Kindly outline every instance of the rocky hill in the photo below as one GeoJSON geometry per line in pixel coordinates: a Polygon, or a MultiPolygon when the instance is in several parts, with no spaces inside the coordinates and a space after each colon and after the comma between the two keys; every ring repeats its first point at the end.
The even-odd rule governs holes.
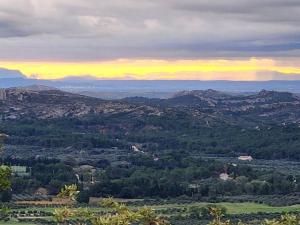
{"type": "Polygon", "coordinates": [[[212,90],[200,91],[196,90],[194,91],[186,91],[175,94],[174,97],[167,99],[157,99],[135,98],[130,98],[124,99],[128,102],[150,105],[155,105],[159,107],[166,107],[175,108],[179,111],[185,111],[195,115],[205,114],[209,117],[213,116],[222,119],[230,118],[230,120],[241,120],[241,119],[254,121],[258,123],[265,121],[271,121],[277,123],[287,122],[298,123],[300,122],[300,97],[294,94],[286,92],[279,92],[263,90],[256,94],[252,95],[230,95],[220,92],[212,90]]]}
{"type": "Polygon", "coordinates": [[[10,88],[6,89],[0,89],[0,114],[2,115],[2,119],[15,119],[28,118],[43,119],[67,117],[83,117],[89,115],[101,115],[123,113],[131,113],[137,115],[147,113],[160,114],[159,110],[146,106],[142,107],[115,101],[106,101],[99,99],[71,93],[55,90],[36,88],[10,88]]]}
{"type": "Polygon", "coordinates": [[[244,96],[239,94],[235,96],[212,90],[198,91],[199,90],[181,92],[168,99],[128,98],[117,101],[110,101],[61,91],[49,88],[41,87],[36,88],[9,88],[0,90],[0,111],[2,120],[13,120],[23,118],[30,118],[43,119],[67,117],[75,117],[82,118],[86,116],[119,116],[131,118],[139,118],[153,116],[171,116],[175,114],[189,115],[189,117],[199,120],[221,121],[225,122],[250,121],[259,123],[264,122],[272,122],[281,123],[285,122],[296,123],[300,123],[300,101],[299,97],[291,93],[270,91],[263,90],[257,94],[244,96]]]}

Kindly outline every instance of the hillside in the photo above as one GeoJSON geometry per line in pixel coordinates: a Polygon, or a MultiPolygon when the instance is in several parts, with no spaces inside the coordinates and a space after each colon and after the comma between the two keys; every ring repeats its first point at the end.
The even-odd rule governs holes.
{"type": "Polygon", "coordinates": [[[213,90],[206,90],[204,91],[186,91],[175,94],[172,98],[166,99],[157,99],[135,98],[130,98],[124,99],[128,102],[150,105],[155,105],[159,107],[166,107],[177,108],[179,111],[183,109],[187,110],[193,116],[205,113],[208,118],[213,115],[225,119],[223,120],[229,119],[234,121],[242,119],[246,121],[251,121],[259,124],[264,122],[285,123],[283,122],[300,123],[300,97],[292,93],[269,91],[263,90],[256,94],[252,95],[229,95],[213,90]]]}
{"type": "MultiPolygon", "coordinates": [[[[200,91],[188,91],[179,93],[168,99],[151,99],[138,97],[111,101],[55,90],[40,88],[11,88],[0,90],[0,131],[12,135],[9,141],[12,145],[41,146],[53,149],[58,147],[63,148],[71,147],[71,152],[76,152],[76,149],[83,147],[88,149],[117,146],[128,149],[133,143],[143,146],[144,150],[154,153],[163,149],[180,149],[201,152],[207,154],[232,154],[247,153],[259,158],[275,159],[284,158],[300,159],[299,148],[300,99],[296,95],[286,92],[262,91],[253,95],[230,95],[212,90],[200,91]]],[[[48,151],[41,154],[49,154],[48,151]]]]}
{"type": "Polygon", "coordinates": [[[32,88],[12,88],[0,90],[0,101],[1,105],[0,107],[3,120],[10,119],[32,118],[39,119],[70,117],[82,117],[90,115],[104,115],[108,114],[110,115],[120,113],[129,113],[137,115],[145,113],[160,113],[150,107],[138,107],[115,101],[106,101],[99,99],[61,91],[42,88],[32,88]]]}
{"type": "Polygon", "coordinates": [[[237,95],[233,96],[212,90],[200,91],[186,91],[177,93],[173,97],[166,99],[128,98],[118,101],[109,101],[61,91],[44,86],[28,86],[30,87],[4,89],[0,90],[1,114],[3,119],[17,119],[29,117],[43,119],[50,118],[95,116],[108,115],[122,115],[127,114],[132,117],[153,116],[159,117],[163,115],[167,116],[179,113],[183,115],[187,114],[195,119],[228,122],[234,123],[238,120],[250,121],[259,124],[263,122],[290,123],[300,123],[300,100],[298,96],[287,92],[282,92],[268,91],[264,90],[254,95],[242,96],[237,95]]]}

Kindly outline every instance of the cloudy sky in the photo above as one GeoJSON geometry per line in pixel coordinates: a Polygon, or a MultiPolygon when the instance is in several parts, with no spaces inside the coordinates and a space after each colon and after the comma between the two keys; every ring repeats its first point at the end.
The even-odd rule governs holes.
{"type": "Polygon", "coordinates": [[[40,78],[60,78],[66,76],[92,76],[108,79],[220,79],[245,80],[294,79],[300,79],[300,0],[294,0],[150,0],[111,0],[107,1],[95,0],[0,0],[0,68],[17,69],[29,76],[40,78]]]}

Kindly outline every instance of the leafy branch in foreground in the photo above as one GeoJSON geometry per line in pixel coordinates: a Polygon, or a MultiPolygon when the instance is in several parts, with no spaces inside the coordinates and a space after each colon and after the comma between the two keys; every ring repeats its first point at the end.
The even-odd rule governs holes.
{"type": "Polygon", "coordinates": [[[59,194],[58,195],[59,198],[67,198],[73,201],[75,201],[79,193],[80,192],[76,189],[78,189],[76,184],[71,184],[73,185],[66,185],[61,189],[59,194]]]}
{"type": "Polygon", "coordinates": [[[223,216],[224,216],[222,211],[221,208],[217,207],[213,207],[211,208],[210,209],[210,213],[213,217],[214,219],[207,225],[229,225],[231,224],[230,220],[227,220],[223,222],[222,220],[223,216]]]}
{"type": "Polygon", "coordinates": [[[10,179],[11,175],[11,171],[10,167],[2,165],[0,167],[0,191],[8,190],[11,186],[11,182],[10,179]]]}
{"type": "MultiPolygon", "coordinates": [[[[58,224],[63,223],[69,223],[70,221],[74,221],[81,225],[89,224],[94,225],[169,225],[170,223],[166,220],[160,217],[156,214],[154,210],[148,207],[143,207],[136,210],[131,209],[123,203],[116,202],[113,198],[106,198],[101,201],[101,204],[106,210],[99,214],[92,211],[88,208],[71,208],[67,207],[56,209],[54,213],[54,217],[58,224]]],[[[219,207],[209,207],[210,213],[213,217],[212,221],[207,224],[210,225],[233,225],[236,224],[229,220],[223,220],[224,214],[224,210],[219,207]]],[[[289,215],[287,214],[282,216],[279,220],[264,220],[260,225],[299,225],[300,221],[298,217],[294,215],[289,215]]],[[[64,186],[59,195],[61,197],[73,199],[77,196],[79,192],[76,185],[64,186]]],[[[248,225],[242,222],[238,222],[237,225],[248,225]]]]}
{"type": "MultiPolygon", "coordinates": [[[[300,220],[297,216],[288,214],[284,215],[283,214],[279,220],[274,219],[270,220],[267,220],[267,219],[262,222],[261,225],[298,225],[300,224],[300,220]]],[[[235,224],[233,223],[229,220],[227,220],[223,221],[222,219],[224,216],[221,209],[217,207],[210,209],[210,212],[213,217],[213,220],[207,225],[231,225],[235,224]]],[[[238,222],[237,225],[247,225],[247,224],[242,222],[238,222]]]]}
{"type": "Polygon", "coordinates": [[[287,215],[282,215],[280,219],[278,220],[265,220],[263,224],[264,225],[299,225],[300,223],[299,217],[298,219],[297,216],[293,215],[285,214],[287,215]]]}
{"type": "MultiPolygon", "coordinates": [[[[11,175],[11,168],[7,166],[3,165],[0,165],[0,192],[10,189],[11,185],[11,179],[10,181],[11,175]]],[[[1,205],[0,208],[0,220],[8,220],[9,218],[10,209],[6,206],[5,205],[1,205]]],[[[3,143],[6,138],[8,138],[8,136],[4,134],[0,134],[0,154],[2,153],[3,149],[3,143]]]]}
{"type": "MultiPolygon", "coordinates": [[[[10,167],[4,165],[0,165],[0,191],[8,190],[11,186],[11,182],[10,179],[11,175],[11,171],[10,167]]],[[[8,136],[4,134],[0,134],[0,153],[2,153],[3,149],[3,143],[4,141],[8,136]]]]}
{"type": "MultiPolygon", "coordinates": [[[[56,209],[54,212],[54,217],[58,224],[73,220],[79,222],[79,224],[86,224],[86,223],[94,225],[131,225],[135,224],[144,225],[168,225],[169,222],[161,218],[157,215],[153,209],[147,207],[143,207],[137,210],[133,210],[129,208],[124,204],[116,202],[112,198],[102,199],[101,205],[108,210],[107,213],[100,215],[91,211],[90,209],[86,208],[71,208],[67,207],[56,209]]],[[[77,186],[75,185],[71,185],[69,186],[65,186],[61,191],[58,196],[66,198],[67,197],[73,200],[78,195],[77,186]]]]}

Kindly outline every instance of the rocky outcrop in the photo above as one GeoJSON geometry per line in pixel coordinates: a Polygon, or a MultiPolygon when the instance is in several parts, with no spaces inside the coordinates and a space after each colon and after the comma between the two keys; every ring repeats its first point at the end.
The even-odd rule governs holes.
{"type": "Polygon", "coordinates": [[[0,101],[2,101],[6,100],[6,93],[5,89],[0,89],[0,101]]]}

